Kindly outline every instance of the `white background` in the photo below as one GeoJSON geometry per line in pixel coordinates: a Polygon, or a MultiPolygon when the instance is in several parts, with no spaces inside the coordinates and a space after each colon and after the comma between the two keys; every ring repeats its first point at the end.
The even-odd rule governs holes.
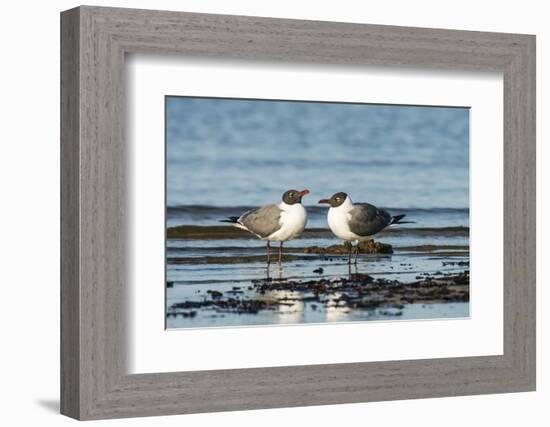
{"type": "Polygon", "coordinates": [[[132,192],[128,219],[131,224],[130,277],[130,372],[135,373],[299,365],[502,354],[502,190],[503,186],[502,125],[502,77],[500,73],[482,73],[415,70],[394,70],[378,67],[364,67],[359,71],[331,67],[274,65],[270,63],[200,60],[134,55],[127,60],[128,92],[128,120],[132,192]],[[164,253],[165,237],[164,214],[164,143],[150,143],[164,141],[164,98],[165,94],[273,99],[295,99],[402,104],[471,106],[470,123],[471,188],[470,195],[471,219],[471,318],[417,321],[352,322],[337,324],[192,329],[164,331],[164,288],[152,285],[163,283],[165,266],[164,253]],[[217,351],[208,351],[214,343],[225,352],[221,359],[217,351]],[[495,247],[493,251],[484,250],[488,246],[495,247]],[[190,348],[202,351],[189,352],[190,348]]]}
{"type": "MultiPolygon", "coordinates": [[[[71,1],[31,2],[8,2],[3,5],[1,88],[0,190],[2,195],[0,254],[2,348],[1,419],[4,425],[67,425],[73,421],[57,415],[59,374],[59,141],[59,11],[79,4],[71,1]]],[[[429,426],[463,426],[488,424],[502,426],[547,425],[549,420],[550,380],[547,359],[550,340],[548,329],[547,285],[549,276],[543,265],[550,255],[547,242],[549,209],[546,184],[548,177],[548,151],[549,125],[542,120],[550,116],[548,77],[550,73],[550,30],[543,2],[526,0],[518,2],[464,0],[457,2],[395,0],[390,2],[346,1],[333,2],[284,0],[270,1],[238,0],[144,1],[96,1],[104,5],[295,18],[494,31],[537,33],[538,89],[537,115],[538,131],[538,248],[538,392],[315,407],[109,421],[108,425],[174,425],[213,426],[226,425],[257,426],[306,425],[327,426],[346,424],[429,426]]]]}

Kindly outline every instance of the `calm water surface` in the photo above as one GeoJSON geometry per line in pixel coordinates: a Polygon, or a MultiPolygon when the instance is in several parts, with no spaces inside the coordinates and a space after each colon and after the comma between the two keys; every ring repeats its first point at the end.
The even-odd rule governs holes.
{"type": "Polygon", "coordinates": [[[233,100],[169,97],[167,103],[167,206],[195,205],[240,206],[264,204],[278,201],[284,190],[291,188],[309,188],[314,201],[339,191],[346,191],[355,201],[367,201],[379,206],[406,208],[468,208],[469,108],[451,108],[233,100]]]}

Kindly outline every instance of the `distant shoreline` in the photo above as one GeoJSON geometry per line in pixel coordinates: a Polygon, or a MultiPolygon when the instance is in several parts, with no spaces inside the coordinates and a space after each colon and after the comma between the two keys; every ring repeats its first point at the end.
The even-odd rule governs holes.
{"type": "MultiPolygon", "coordinates": [[[[232,226],[221,226],[181,225],[166,228],[166,235],[168,239],[205,240],[232,239],[257,239],[257,237],[246,231],[232,226]]],[[[469,237],[470,229],[465,226],[455,226],[453,227],[431,227],[389,228],[381,232],[376,236],[393,235],[426,236],[456,236],[469,237]]],[[[334,237],[328,228],[307,228],[300,238],[308,239],[330,237],[334,237]]]]}

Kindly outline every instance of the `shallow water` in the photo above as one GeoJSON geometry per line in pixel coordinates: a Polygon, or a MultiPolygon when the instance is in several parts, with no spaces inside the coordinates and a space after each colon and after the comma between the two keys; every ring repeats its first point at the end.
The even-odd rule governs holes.
{"type": "MultiPolygon", "coordinates": [[[[171,286],[166,289],[168,314],[167,328],[206,327],[290,323],[316,323],[326,321],[349,321],[425,319],[469,316],[469,307],[467,302],[421,304],[408,304],[398,311],[390,307],[380,307],[370,310],[352,310],[311,302],[296,302],[289,306],[279,307],[275,310],[261,310],[256,313],[231,313],[211,307],[200,308],[196,310],[177,310],[172,305],[186,301],[210,301],[212,291],[223,293],[223,298],[239,298],[243,300],[266,298],[278,299],[296,296],[296,292],[290,291],[286,294],[279,290],[259,296],[257,290],[251,286],[254,281],[268,278],[278,281],[303,281],[345,278],[354,273],[368,274],[373,277],[410,283],[428,274],[452,275],[468,270],[469,248],[467,235],[447,236],[443,233],[439,235],[418,236],[404,233],[379,239],[383,242],[393,244],[394,254],[360,254],[357,266],[348,266],[346,255],[332,255],[304,254],[304,247],[315,246],[327,247],[337,243],[333,237],[301,239],[284,244],[284,254],[303,257],[297,260],[266,264],[264,243],[255,238],[223,239],[169,239],[167,247],[167,280],[171,286]],[[423,246],[429,244],[429,250],[423,246]],[[193,317],[185,315],[192,313],[193,317]]],[[[276,260],[276,248],[272,248],[272,260],[276,260]]]]}
{"type": "Polygon", "coordinates": [[[260,296],[250,285],[254,280],[267,277],[280,281],[302,281],[346,277],[355,272],[366,273],[375,278],[382,277],[388,280],[395,279],[404,282],[413,282],[422,275],[428,273],[455,274],[464,271],[464,266],[449,265],[445,266],[444,262],[465,260],[465,256],[443,256],[396,252],[391,255],[360,255],[358,265],[350,268],[345,257],[313,255],[310,260],[270,265],[268,269],[264,262],[237,264],[208,265],[198,264],[169,266],[169,280],[173,281],[172,287],[167,289],[167,304],[168,309],[167,328],[174,328],[291,323],[316,323],[328,321],[380,320],[459,317],[469,316],[468,303],[459,302],[438,304],[407,304],[404,308],[397,310],[391,307],[378,307],[372,310],[353,310],[343,307],[327,307],[316,302],[297,302],[281,307],[276,310],[265,310],[252,314],[219,312],[213,307],[198,309],[194,318],[184,317],[176,313],[189,313],[189,310],[170,309],[171,305],[184,301],[203,301],[211,299],[210,291],[221,292],[226,297],[238,297],[242,299],[268,298],[277,299],[298,297],[298,292],[276,290],[260,296]],[[322,274],[312,272],[320,268],[324,269],[322,274]]]}

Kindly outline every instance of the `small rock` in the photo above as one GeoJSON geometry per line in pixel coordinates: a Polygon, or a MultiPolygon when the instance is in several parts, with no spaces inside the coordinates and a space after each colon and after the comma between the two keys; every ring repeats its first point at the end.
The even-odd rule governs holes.
{"type": "Polygon", "coordinates": [[[401,310],[394,308],[387,308],[389,309],[381,310],[380,309],[379,314],[385,316],[400,316],[403,314],[401,310]]]}
{"type": "MultiPolygon", "coordinates": [[[[328,247],[311,246],[311,247],[304,248],[304,252],[324,255],[329,254],[346,255],[349,253],[351,246],[351,242],[346,242],[341,245],[332,245],[328,247]]],[[[360,253],[375,254],[373,253],[389,254],[393,253],[392,245],[378,242],[371,240],[359,242],[357,248],[360,253]]]]}
{"type": "Polygon", "coordinates": [[[209,290],[206,292],[210,294],[212,298],[219,298],[223,296],[222,292],[221,292],[214,290],[209,290]]]}

